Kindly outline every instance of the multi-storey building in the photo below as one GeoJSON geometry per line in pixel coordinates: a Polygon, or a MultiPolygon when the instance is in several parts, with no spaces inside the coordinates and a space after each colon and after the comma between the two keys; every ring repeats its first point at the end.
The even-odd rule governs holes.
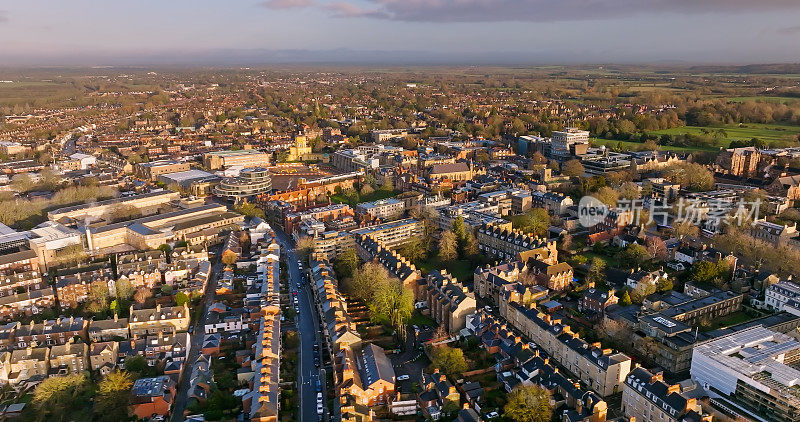
{"type": "Polygon", "coordinates": [[[66,344],[53,346],[50,351],[50,361],[49,365],[51,374],[60,375],[78,374],[90,369],[88,362],[88,347],[86,343],[74,343],[70,341],[66,344]]]}
{"type": "Polygon", "coordinates": [[[661,374],[654,374],[640,366],[629,373],[623,386],[622,405],[622,411],[625,417],[641,421],[686,422],[711,422],[711,415],[704,415],[699,403],[696,398],[691,398],[682,393],[680,384],[670,384],[665,383],[661,374]]]}
{"type": "Polygon", "coordinates": [[[589,132],[575,128],[567,128],[563,131],[554,131],[552,134],[550,149],[550,156],[559,161],[566,161],[573,156],[579,156],[585,154],[589,143],[589,132]]]}
{"type": "Polygon", "coordinates": [[[790,336],[758,326],[748,329],[742,330],[695,347],[693,353],[691,369],[691,377],[703,387],[710,395],[712,405],[721,403],[714,399],[719,397],[730,400],[739,405],[734,409],[746,418],[771,421],[791,421],[800,419],[800,393],[796,390],[800,384],[800,371],[796,366],[800,358],[800,342],[790,336]]]}
{"type": "Polygon", "coordinates": [[[393,250],[387,248],[367,235],[358,239],[358,251],[368,261],[375,259],[382,264],[392,276],[396,278],[407,288],[413,291],[416,300],[423,298],[423,292],[424,282],[420,271],[416,269],[415,265],[393,250]]]}
{"type": "Polygon", "coordinates": [[[515,259],[521,257],[524,259],[533,258],[548,264],[557,264],[558,260],[558,252],[556,246],[556,242],[524,233],[518,230],[509,230],[492,225],[483,225],[478,228],[476,236],[480,250],[489,255],[497,256],[503,259],[515,259]]]}
{"type": "Polygon", "coordinates": [[[400,200],[392,198],[385,199],[372,202],[366,202],[357,204],[356,209],[356,215],[358,215],[362,221],[368,221],[377,220],[386,221],[398,218],[404,212],[405,206],[404,202],[400,200]]]}
{"type": "Polygon", "coordinates": [[[769,286],[765,291],[765,305],[769,310],[784,311],[800,316],[800,286],[790,281],[784,281],[769,286]]]}
{"type": "Polygon", "coordinates": [[[235,166],[248,167],[268,167],[270,162],[271,154],[252,149],[245,149],[241,150],[235,150],[217,151],[206,153],[203,158],[205,167],[211,170],[216,170],[235,166]]]}
{"type": "Polygon", "coordinates": [[[162,214],[154,215],[124,222],[95,226],[84,226],[88,249],[95,251],[122,245],[128,244],[142,250],[154,249],[172,239],[194,241],[193,235],[212,229],[222,229],[232,227],[244,221],[244,216],[238,213],[228,212],[224,205],[214,204],[207,204],[162,214]]]}
{"type": "Polygon", "coordinates": [[[334,260],[338,255],[351,248],[355,248],[356,242],[354,237],[350,232],[342,231],[328,231],[318,234],[314,239],[314,253],[329,260],[334,260]]]}
{"type": "Polygon", "coordinates": [[[110,341],[116,338],[129,338],[128,319],[126,318],[119,318],[117,313],[115,313],[113,319],[99,320],[92,320],[87,330],[89,339],[93,342],[101,342],[110,341]]]}
{"type": "Polygon", "coordinates": [[[220,183],[212,189],[212,194],[216,197],[226,201],[237,203],[247,200],[253,200],[260,195],[269,193],[272,189],[272,181],[270,172],[266,168],[260,167],[242,169],[237,177],[226,178],[220,181],[220,183]]]}
{"type": "Polygon", "coordinates": [[[74,308],[87,300],[92,289],[101,289],[108,292],[109,296],[114,296],[115,292],[115,281],[113,276],[113,272],[109,267],[95,270],[79,272],[74,274],[56,277],[55,289],[61,309],[74,308]]]}
{"type": "Polygon", "coordinates": [[[744,147],[742,148],[734,148],[721,151],[717,156],[715,166],[718,170],[731,175],[739,177],[753,177],[757,175],[758,171],[758,165],[761,159],[761,152],[754,147],[744,147]]]}
{"type": "Polygon", "coordinates": [[[40,346],[45,345],[49,346],[58,345],[63,345],[73,341],[77,337],[87,340],[87,333],[88,321],[80,317],[60,317],[55,320],[47,320],[38,324],[32,321],[28,324],[22,325],[18,325],[15,336],[15,347],[20,348],[24,348],[33,345],[40,346]]]}
{"type": "Polygon", "coordinates": [[[95,202],[67,207],[47,212],[49,221],[58,221],[64,218],[76,220],[105,218],[111,214],[114,210],[120,207],[129,207],[136,208],[138,212],[145,216],[156,214],[162,208],[167,207],[170,202],[180,199],[180,193],[167,190],[161,190],[153,192],[95,202]]]}
{"type": "Polygon", "coordinates": [[[467,315],[474,313],[476,308],[476,302],[473,291],[471,292],[448,273],[434,270],[428,273],[426,280],[425,298],[431,313],[431,317],[449,333],[456,333],[465,328],[467,315]]]}
{"type": "Polygon", "coordinates": [[[162,307],[159,303],[156,308],[135,310],[131,305],[129,323],[129,330],[131,335],[142,336],[150,334],[156,334],[160,331],[164,333],[171,333],[185,331],[189,328],[190,320],[190,315],[188,305],[169,307],[162,307]]]}
{"type": "Polygon", "coordinates": [[[415,219],[410,218],[352,230],[351,233],[356,237],[365,236],[369,236],[380,242],[387,247],[393,247],[408,240],[409,238],[421,235],[423,232],[423,223],[415,219]]]}
{"type": "Polygon", "coordinates": [[[21,348],[12,351],[9,362],[10,364],[10,372],[8,376],[9,382],[14,385],[24,382],[33,377],[44,379],[48,375],[50,358],[50,347],[29,347],[21,348]]]}
{"type": "Polygon", "coordinates": [[[134,175],[142,179],[147,180],[156,181],[160,175],[170,173],[182,172],[190,170],[190,164],[187,162],[180,162],[172,160],[163,160],[159,161],[145,162],[134,164],[134,175]]]}
{"type": "Polygon", "coordinates": [[[534,192],[531,194],[532,198],[532,203],[533,207],[546,209],[549,212],[555,215],[560,215],[565,213],[569,207],[573,205],[573,202],[571,198],[554,192],[534,192]]]}
{"type": "Polygon", "coordinates": [[[91,370],[96,371],[104,375],[111,371],[116,367],[118,354],[119,343],[115,341],[108,341],[104,342],[93,342],[89,349],[89,363],[91,370]]]}
{"type": "Polygon", "coordinates": [[[513,302],[501,308],[501,314],[516,328],[529,339],[534,342],[549,355],[588,386],[604,397],[618,392],[631,369],[631,358],[621,353],[616,353],[609,349],[603,349],[599,343],[590,344],[583,340],[566,325],[562,325],[560,319],[538,312],[534,308],[525,306],[519,303],[513,302]]]}

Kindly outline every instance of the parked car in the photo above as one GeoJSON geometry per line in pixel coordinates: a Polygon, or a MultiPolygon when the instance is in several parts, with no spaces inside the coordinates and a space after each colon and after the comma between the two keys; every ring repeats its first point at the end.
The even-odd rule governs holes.
{"type": "Polygon", "coordinates": [[[409,380],[410,378],[410,376],[406,374],[405,374],[397,377],[397,381],[402,381],[409,380]]]}
{"type": "Polygon", "coordinates": [[[500,417],[499,416],[498,412],[494,411],[490,412],[491,413],[486,414],[486,418],[488,419],[492,419],[500,417]]]}

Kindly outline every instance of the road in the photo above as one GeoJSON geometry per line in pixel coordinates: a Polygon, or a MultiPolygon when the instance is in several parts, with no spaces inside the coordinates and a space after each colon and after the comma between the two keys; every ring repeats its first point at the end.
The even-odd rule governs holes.
{"type": "Polygon", "coordinates": [[[199,356],[200,351],[204,334],[204,326],[210,307],[214,303],[215,297],[216,283],[220,273],[220,247],[214,247],[208,251],[215,251],[215,256],[212,262],[211,272],[207,286],[206,286],[203,304],[203,312],[198,320],[194,324],[193,334],[191,336],[191,345],[188,356],[185,362],[181,379],[177,390],[175,402],[172,411],[172,422],[179,422],[184,420],[184,414],[188,399],[188,392],[192,366],[199,356]]]}
{"type": "MultiPolygon", "coordinates": [[[[316,380],[319,379],[323,385],[323,391],[326,391],[325,378],[321,374],[320,368],[316,367],[313,360],[314,348],[314,343],[321,344],[319,325],[315,307],[309,286],[303,282],[301,272],[298,265],[298,258],[294,251],[294,246],[286,235],[281,230],[275,230],[282,250],[286,251],[288,274],[291,295],[297,291],[299,309],[296,319],[296,324],[300,340],[298,370],[298,386],[300,393],[299,421],[314,421],[319,420],[316,403],[316,380]],[[299,282],[301,289],[296,288],[299,282]]],[[[305,271],[307,263],[303,263],[305,271]]],[[[327,421],[327,408],[325,417],[327,421]]]]}

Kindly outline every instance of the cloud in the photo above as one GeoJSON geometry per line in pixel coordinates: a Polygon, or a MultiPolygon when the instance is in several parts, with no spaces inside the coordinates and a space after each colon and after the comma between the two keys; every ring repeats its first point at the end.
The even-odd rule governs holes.
{"type": "Polygon", "coordinates": [[[298,8],[304,8],[309,7],[314,5],[314,0],[268,0],[259,4],[263,7],[274,10],[280,10],[298,8]]]}
{"type": "Polygon", "coordinates": [[[370,10],[361,8],[346,2],[338,1],[336,2],[320,5],[320,8],[330,13],[336,17],[350,18],[357,17],[373,17],[378,18],[389,19],[392,17],[379,10],[375,9],[370,10]]]}
{"type": "Polygon", "coordinates": [[[782,28],[781,28],[776,31],[778,34],[785,35],[793,35],[800,34],[800,25],[795,26],[782,28]]]}
{"type": "Polygon", "coordinates": [[[5,23],[9,21],[8,14],[8,12],[4,10],[0,10],[0,23],[5,23]]]}
{"type": "MultiPolygon", "coordinates": [[[[757,11],[780,10],[800,10],[800,0],[763,0],[759,1],[747,0],[363,0],[359,3],[367,2],[368,6],[358,6],[351,1],[341,1],[317,5],[337,17],[369,17],[412,22],[494,22],[507,21],[530,22],[560,21],[623,17],[644,14],[674,13],[679,14],[711,13],[718,14],[731,14],[757,11]]],[[[277,2],[293,0],[272,0],[277,2]]]]}

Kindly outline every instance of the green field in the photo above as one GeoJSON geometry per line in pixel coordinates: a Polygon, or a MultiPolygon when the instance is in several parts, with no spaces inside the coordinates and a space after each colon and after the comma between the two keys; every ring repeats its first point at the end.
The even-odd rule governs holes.
{"type": "Polygon", "coordinates": [[[728,101],[733,102],[738,102],[753,101],[773,103],[782,103],[784,104],[796,102],[800,102],[800,98],[796,97],[784,97],[756,96],[743,96],[739,97],[733,97],[727,98],[728,101]]]}
{"type": "Polygon", "coordinates": [[[655,134],[668,134],[677,135],[689,133],[696,135],[703,135],[703,129],[710,131],[709,136],[714,136],[717,130],[722,129],[725,131],[724,136],[720,136],[717,141],[717,145],[721,147],[727,147],[731,140],[748,140],[753,138],[757,138],[767,142],[796,139],[796,137],[800,132],[800,126],[796,126],[777,124],[754,124],[731,125],[726,125],[715,127],[707,127],[687,126],[651,132],[655,134]]]}
{"type": "MultiPolygon", "coordinates": [[[[592,138],[592,142],[597,146],[604,145],[610,148],[615,148],[621,144],[625,151],[635,151],[640,149],[643,143],[628,141],[611,140],[598,138],[592,138]]],[[[683,147],[679,146],[660,145],[659,150],[684,152],[701,151],[716,151],[719,149],[717,148],[683,147]]]]}

